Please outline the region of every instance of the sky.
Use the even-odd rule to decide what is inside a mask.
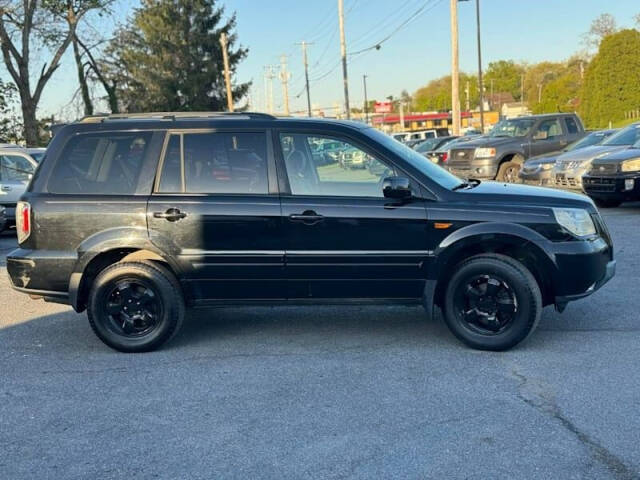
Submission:
[[[388,35],[394,33],[380,48],[348,56],[350,106],[363,106],[363,75],[367,75],[368,99],[383,99],[390,95],[398,96],[403,89],[412,93],[432,79],[448,74],[450,69],[450,45],[449,0],[344,0],[347,53],[352,53],[373,46]],[[344,102],[338,26],[337,0],[220,0],[228,15],[235,11],[237,18],[237,33],[240,44],[249,48],[249,53],[236,72],[236,81],[253,81],[250,100],[252,110],[264,110],[264,65],[280,66],[280,55],[286,55],[291,77],[289,92],[291,111],[306,111],[302,56],[299,41],[311,42],[308,50],[311,84],[311,100],[314,108],[331,108]],[[483,68],[494,60],[509,59],[533,63],[544,60],[561,61],[583,48],[581,38],[593,19],[602,13],[611,13],[621,27],[633,27],[633,16],[640,13],[640,2],[636,0],[480,0]],[[60,68],[46,87],[38,114],[70,115],[73,109],[68,105],[78,84],[70,52],[68,51]],[[460,70],[476,73],[477,67],[475,0],[458,3]],[[125,19],[133,7],[139,4],[134,0],[119,0],[111,17],[94,21],[96,29],[107,32]],[[273,80],[274,102],[277,110],[282,104],[281,85],[277,78]]]

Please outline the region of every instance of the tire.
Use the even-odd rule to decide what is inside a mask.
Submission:
[[[594,198],[593,200],[597,207],[602,208],[614,208],[618,207],[622,204],[622,200],[608,199],[602,199]]]
[[[109,347],[122,352],[143,352],[155,350],[172,338],[181,327],[185,313],[185,305],[180,285],[173,274],[165,268],[153,262],[142,261],[140,262],[122,262],[111,265],[98,274],[93,283],[89,296],[87,310],[90,325],[95,334]]]
[[[530,335],[535,329],[541,317],[542,301],[540,289],[533,275],[525,266],[510,257],[497,254],[481,254],[464,261],[457,266],[446,288],[443,312],[445,321],[453,334],[466,345],[479,350],[502,351],[512,348]],[[493,317],[486,312],[493,311],[497,312]]]
[[[519,173],[522,167],[522,160],[518,161],[522,157],[516,156],[510,160],[505,162],[500,165],[496,176],[496,180],[501,182],[512,183],[522,183],[519,177]]]

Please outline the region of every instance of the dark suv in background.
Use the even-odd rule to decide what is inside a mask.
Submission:
[[[527,158],[561,150],[569,144],[583,137],[585,133],[581,120],[576,114],[545,114],[531,116],[519,117],[502,121],[495,125],[489,134],[480,137],[450,150],[447,167],[451,172],[464,178],[493,179],[506,182],[517,182],[520,169]]]
[[[16,208],[19,248],[8,256],[7,269],[14,288],[37,298],[69,304],[77,311],[87,310],[91,328],[109,346],[126,352],[153,350],[179,330],[186,307],[286,303],[422,303],[430,313],[435,304],[441,307],[450,330],[465,343],[479,349],[502,350],[516,345],[535,329],[543,306],[554,304],[561,311],[568,302],[591,294],[612,277],[615,269],[611,239],[593,203],[585,196],[524,186],[462,181],[377,129],[358,123],[315,119],[277,118],[263,114],[203,114],[186,113],[93,117],[65,126],[54,136],[46,156]],[[317,156],[317,145],[331,142],[337,151],[356,150],[366,156],[370,169],[348,169]]]

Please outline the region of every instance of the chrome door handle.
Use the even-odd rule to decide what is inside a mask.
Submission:
[[[186,217],[188,215],[176,208],[170,208],[163,212],[154,212],[153,214],[154,218],[165,219],[168,221],[173,222],[177,221]]]
[[[1,187],[2,191],[11,191],[12,189],[12,187],[7,185]]]

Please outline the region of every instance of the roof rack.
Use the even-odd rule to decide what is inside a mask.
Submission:
[[[199,118],[197,119],[209,118],[231,117],[253,119],[276,119],[274,115],[258,112],[146,112],[142,113],[118,113],[114,114],[100,113],[87,116],[80,119],[79,122],[84,123],[96,123],[114,120],[143,119],[152,119],[173,121],[180,119]]]

